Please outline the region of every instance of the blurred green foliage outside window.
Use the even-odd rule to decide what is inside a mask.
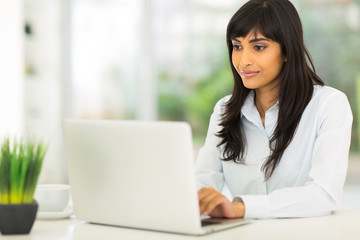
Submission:
[[[225,42],[225,32],[227,23],[234,12],[243,2],[215,10],[212,6],[206,6],[205,1],[203,7],[196,6],[187,10],[191,20],[196,20],[195,15],[200,15],[204,17],[203,25],[198,28],[194,27],[191,23],[187,25],[188,29],[182,34],[187,34],[186,42],[183,46],[183,52],[178,56],[182,65],[181,70],[168,66],[179,63],[168,61],[163,64],[158,64],[158,107],[160,120],[180,120],[187,121],[192,125],[196,145],[202,145],[206,135],[209,119],[215,104],[220,98],[231,93],[233,84]],[[317,72],[327,85],[332,86],[346,93],[350,102],[354,117],[351,152],[360,152],[360,128],[359,124],[360,112],[360,0],[303,0],[301,1],[292,1],[297,8],[303,23],[305,41],[314,61]],[[216,28],[212,27],[216,20],[221,22]],[[223,26],[223,31],[218,29]]]

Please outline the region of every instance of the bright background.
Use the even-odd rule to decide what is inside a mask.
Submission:
[[[187,121],[192,125],[196,150],[203,144],[211,112],[216,101],[231,92],[232,81],[225,44],[225,30],[230,17],[245,1],[241,0],[42,0],[14,0],[0,2],[0,136],[11,134],[41,137],[49,141],[50,146],[40,178],[41,183],[68,183],[61,127],[61,121],[65,118],[164,120]],[[292,0],[302,19],[306,43],[313,57],[317,71],[326,83],[347,93],[354,116],[351,153],[345,197],[347,206],[360,207],[360,137],[360,0]]]

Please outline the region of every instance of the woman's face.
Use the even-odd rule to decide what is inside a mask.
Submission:
[[[245,38],[241,37],[232,40],[233,47],[232,54],[232,62],[235,68],[242,78],[243,83],[246,88],[251,89],[270,91],[277,87],[277,83],[279,80],[279,75],[282,69],[284,61],[286,61],[286,57],[282,56],[280,44],[259,34],[255,38],[255,35],[250,33]]]

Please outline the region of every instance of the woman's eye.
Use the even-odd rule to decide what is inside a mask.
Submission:
[[[234,44],[233,47],[234,50],[240,50],[241,48],[241,46],[239,45]]]
[[[255,47],[254,45],[254,49],[257,51],[260,51],[266,48],[266,46],[257,45]]]

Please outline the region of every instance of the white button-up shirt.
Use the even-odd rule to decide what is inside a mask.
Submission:
[[[330,87],[314,86],[313,96],[303,113],[297,129],[291,142],[285,151],[271,178],[266,181],[262,170],[262,166],[270,154],[269,141],[275,129],[278,115],[278,103],[266,112],[264,126],[254,103],[254,91],[250,92],[241,110],[241,117],[246,138],[246,151],[245,164],[238,164],[231,161],[221,161],[223,146],[217,147],[220,140],[216,135],[221,128],[220,123],[225,104],[230,96],[225,97],[218,102],[211,117],[205,145],[200,150],[196,164],[196,172],[198,184],[198,188],[205,187],[212,187],[221,192],[225,183],[233,196],[241,197],[245,206],[245,218],[309,217],[328,214],[335,209],[341,200],[343,187],[347,172],[349,148],[351,139],[352,113],[346,95],[339,91]]]

